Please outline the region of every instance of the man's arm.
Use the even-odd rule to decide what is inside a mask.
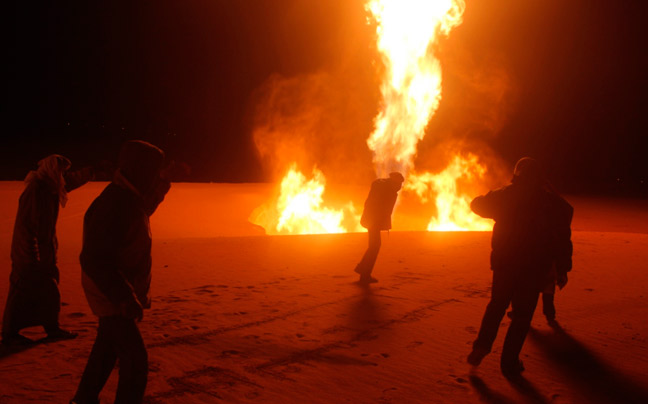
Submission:
[[[65,188],[67,192],[69,192],[83,185],[89,181],[94,179],[94,169],[90,167],[86,167],[79,170],[69,172],[65,174]]]
[[[471,210],[476,214],[482,217],[486,218],[495,219],[498,215],[501,205],[500,199],[501,191],[497,190],[495,191],[490,191],[485,195],[479,196],[473,199],[471,203]]]

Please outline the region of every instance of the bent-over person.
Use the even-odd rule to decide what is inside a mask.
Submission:
[[[365,201],[363,213],[361,219],[361,225],[368,230],[368,247],[360,262],[357,265],[354,271],[360,275],[359,283],[364,284],[377,282],[377,280],[371,276],[381,245],[381,230],[391,230],[391,215],[398,196],[398,192],[401,188],[405,178],[399,172],[391,172],[388,178],[381,178],[377,179],[372,182],[369,194]]]

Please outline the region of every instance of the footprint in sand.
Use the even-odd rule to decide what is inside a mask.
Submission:
[[[412,341],[405,347],[408,349],[413,349],[423,344],[423,342],[421,341]]]
[[[204,289],[199,289],[194,292],[195,293],[201,295],[208,294],[212,294],[214,293],[213,290],[211,290],[206,288]]]
[[[221,352],[221,356],[224,357],[230,356],[232,355],[236,355],[240,354],[240,352],[236,350],[224,350]]]

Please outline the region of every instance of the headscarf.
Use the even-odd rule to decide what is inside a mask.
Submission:
[[[59,202],[62,207],[65,207],[68,199],[65,184],[64,173],[71,165],[70,160],[63,156],[55,154],[44,158],[38,162],[38,168],[29,172],[24,181],[29,184],[36,180],[42,180],[48,182],[59,196]]]

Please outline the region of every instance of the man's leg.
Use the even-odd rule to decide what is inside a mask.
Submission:
[[[370,229],[368,231],[368,247],[361,261],[357,266],[355,271],[361,275],[361,280],[368,280],[371,278],[371,274],[377,258],[377,256],[381,246],[381,237],[380,230]]]
[[[84,371],[73,402],[80,404],[94,404],[99,402],[98,397],[115,365],[117,355],[113,347],[111,339],[111,333],[109,329],[112,325],[106,318],[100,318],[97,332],[97,336]]]
[[[539,292],[533,284],[522,284],[514,292],[512,301],[513,311],[513,317],[505,339],[501,357],[501,367],[502,371],[505,375],[509,374],[513,376],[523,370],[519,359],[519,355],[530,327],[530,325],[538,300]]]
[[[119,381],[115,400],[115,404],[132,404],[141,403],[143,399],[147,382],[148,366],[148,360],[146,348],[135,320],[118,317],[112,318],[118,326],[111,329],[115,344],[115,348],[119,361]]]
[[[479,365],[484,356],[490,353],[502,319],[511,301],[513,293],[512,286],[512,277],[508,274],[497,271],[493,271],[493,280],[491,294],[491,299],[485,311],[481,324],[479,333],[477,338],[473,344],[473,349],[468,358],[468,363],[475,366]]]
[[[58,288],[58,270],[55,266],[56,270],[56,278],[48,279],[39,292],[41,296],[43,303],[41,310],[43,313],[43,327],[47,335],[47,340],[57,340],[72,339],[78,337],[77,333],[68,331],[61,328],[59,324],[59,317],[61,301],[60,292]]]

